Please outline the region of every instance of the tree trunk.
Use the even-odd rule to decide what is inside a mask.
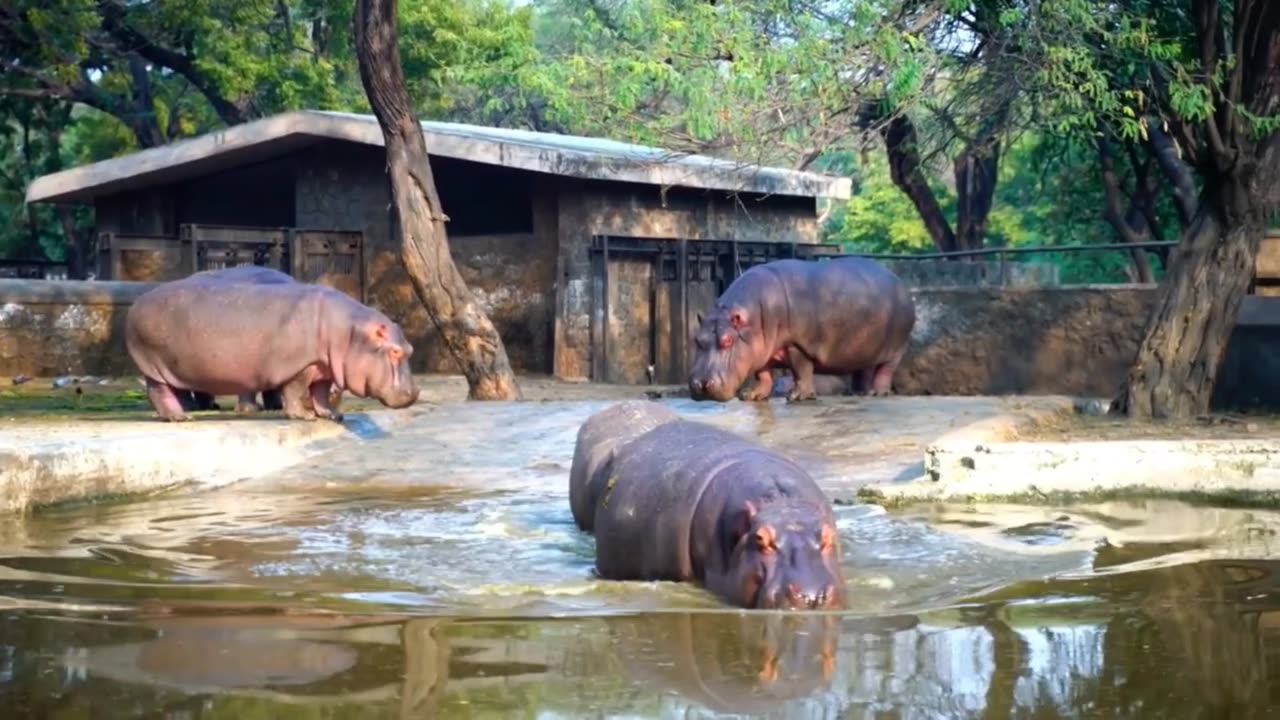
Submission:
[[[1246,185],[1232,178],[1224,178],[1217,193],[1200,198],[1199,210],[1174,253],[1122,393],[1114,410],[1139,419],[1189,418],[1208,412],[1217,372],[1236,322],[1239,309],[1253,276],[1256,256],[1265,228],[1259,200]],[[1232,212],[1252,204],[1250,213]]]
[[[956,238],[931,189],[924,173],[921,169],[917,135],[913,123],[904,114],[896,116],[881,129],[891,173],[891,178],[895,185],[911,199],[938,251],[947,252],[958,250]]]
[[[1150,170],[1150,163],[1140,164],[1135,160],[1133,169],[1135,174],[1134,189],[1127,209],[1122,209],[1122,191],[1116,169],[1111,143],[1107,135],[1103,133],[1098,139],[1097,144],[1104,195],[1104,217],[1115,231],[1120,242],[1127,243],[1142,243],[1150,240],[1150,226],[1142,212],[1142,206],[1155,190],[1154,179]],[[1154,274],[1145,251],[1139,248],[1129,250],[1131,265],[1129,275],[1131,279],[1143,283],[1154,283]]]
[[[401,256],[415,291],[444,342],[468,381],[470,400],[509,400],[521,397],[503,342],[489,318],[477,303],[451,258],[440,201],[436,190],[423,133],[411,105],[403,73],[398,43],[396,0],[357,0],[354,27],[358,63],[365,90],[384,135],[391,188],[401,237]]]
[[[954,172],[957,194],[957,212],[955,238],[958,250],[977,250],[984,246],[988,218],[992,207],[994,193],[997,185],[1000,145],[999,140],[988,138],[983,142],[973,144],[965,148],[954,164]]]

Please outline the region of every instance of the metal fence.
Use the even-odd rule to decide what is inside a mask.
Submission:
[[[1026,247],[997,247],[957,251],[913,254],[881,253],[832,252],[827,245],[822,252],[800,251],[800,255],[812,259],[839,257],[863,257],[880,261],[888,265],[908,283],[917,287],[940,286],[1061,286],[1061,267],[1054,262],[1021,262],[1017,258],[1040,255],[1065,255],[1095,253],[1122,253],[1128,256],[1133,250],[1164,251],[1178,245],[1177,241],[1150,241],[1152,242]]]

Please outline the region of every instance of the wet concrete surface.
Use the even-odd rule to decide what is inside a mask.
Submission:
[[[593,540],[573,527],[567,500],[567,474],[578,424],[608,401],[440,404],[382,437],[359,440],[269,477],[211,491],[60,510],[0,522],[0,701],[33,717],[300,718],[323,717],[923,717],[1095,716],[1104,717],[1264,716],[1276,686],[1276,551],[1280,513],[1195,507],[1169,501],[1042,507],[925,505],[898,512],[863,504],[837,505],[850,605],[846,612],[799,617],[728,610],[698,588],[667,583],[614,583],[592,577]],[[828,399],[812,405],[667,402],[680,413],[749,434],[800,459],[831,494],[841,497],[864,483],[909,476],[940,425],[960,427],[1027,406],[994,399]]]

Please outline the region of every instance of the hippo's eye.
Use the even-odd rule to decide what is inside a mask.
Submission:
[[[404,353],[397,347],[388,347],[387,353],[389,357],[392,362],[397,362],[404,357]]]
[[[725,333],[719,337],[719,345],[720,349],[725,350],[729,349],[734,343],[734,337],[732,333]]]

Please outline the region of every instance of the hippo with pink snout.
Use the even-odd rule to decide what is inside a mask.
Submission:
[[[399,326],[385,315],[328,286],[293,281],[287,276],[267,268],[243,268],[202,272],[158,286],[137,298],[125,317],[125,339],[128,352],[146,380],[149,402],[163,421],[189,421],[181,396],[189,392],[246,397],[279,389],[286,417],[311,421],[319,417],[341,422],[342,416],[329,402],[333,387],[361,397],[375,397],[385,406],[398,409],[412,406],[420,395],[408,364],[413,351]]]

